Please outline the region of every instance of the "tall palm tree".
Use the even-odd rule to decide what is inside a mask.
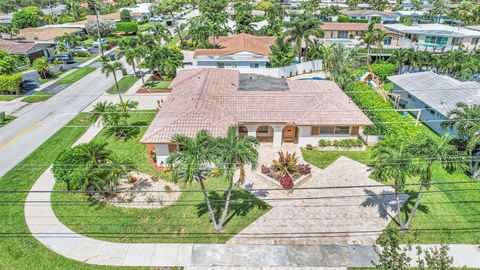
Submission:
[[[477,150],[480,143],[480,125],[478,119],[480,119],[480,105],[476,104],[470,106],[465,103],[457,103],[455,108],[449,111],[445,117],[449,120],[442,123],[442,127],[455,129],[458,133],[458,137],[466,141],[466,148],[468,155],[468,162],[470,174],[474,177],[478,176],[480,172],[479,166],[480,160],[477,160],[475,152]]]
[[[218,229],[222,231],[228,214],[233,186],[234,180],[234,173],[237,169],[241,172],[237,183],[243,183],[245,179],[245,167],[250,166],[252,170],[257,169],[258,153],[256,149],[258,142],[255,137],[247,136],[240,138],[238,136],[238,126],[231,126],[228,130],[226,138],[218,138],[215,143],[216,148],[218,168],[224,173],[229,184],[227,191],[225,206],[223,213],[218,225]]]
[[[168,29],[164,24],[157,23],[156,22],[150,30],[152,33],[152,35],[155,40],[158,44],[168,43],[172,37],[171,33]]]
[[[211,150],[211,143],[212,139],[206,130],[199,131],[193,139],[183,135],[175,135],[172,140],[172,143],[178,144],[181,148],[181,150],[170,154],[167,159],[167,163],[173,170],[173,178],[175,181],[179,178],[183,179],[185,182],[190,183],[194,181],[199,183],[210,215],[211,220],[216,231],[219,228],[204,182],[208,174],[206,166],[214,161],[214,155]]]
[[[320,20],[311,13],[305,13],[295,18],[288,24],[289,28],[286,33],[289,42],[294,42],[298,53],[298,61],[301,62],[302,44],[306,44],[306,40],[310,39],[313,37],[319,38],[323,35],[323,31],[320,26],[322,24]],[[308,45],[306,45],[306,50],[308,53]]]
[[[452,137],[447,135],[443,136],[439,139],[427,134],[423,134],[419,139],[414,141],[409,147],[412,154],[416,157],[417,167],[417,172],[419,175],[419,191],[415,203],[405,224],[405,229],[408,229],[411,221],[412,220],[421,200],[424,190],[425,189],[429,190],[432,180],[432,168],[435,163],[439,163],[442,167],[445,170],[450,174],[456,171],[464,168],[465,160],[464,153],[458,150],[456,146],[452,144]]]
[[[367,65],[370,62],[371,46],[378,43],[379,41],[383,39],[386,34],[386,32],[380,29],[375,29],[376,23],[374,19],[369,25],[367,29],[368,30],[363,33],[362,38],[363,42],[366,44],[367,50]]]
[[[126,70],[124,66],[121,62],[116,61],[112,64],[108,63],[109,62],[104,62],[101,68],[101,72],[105,74],[107,78],[111,75],[113,75],[115,82],[116,89],[121,102],[123,102],[123,100],[120,91],[116,74],[116,72],[121,71],[124,75],[126,74]]]
[[[401,74],[403,66],[407,63],[408,60],[407,55],[408,51],[404,49],[400,49],[398,50],[394,50],[391,56],[388,60],[388,62],[395,64],[396,67],[397,65],[398,70],[398,74]]]
[[[353,67],[358,64],[357,55],[357,51],[354,49],[346,48],[344,44],[335,44],[329,48],[326,52],[325,59],[325,68],[328,73],[328,76],[332,78],[334,82],[342,88],[346,87],[348,84],[354,80]]]
[[[397,220],[400,227],[404,230],[404,224],[401,217],[401,206],[399,194],[404,191],[404,186],[408,177],[412,176],[414,167],[412,160],[413,158],[410,152],[405,148],[405,142],[398,142],[392,139],[388,140],[385,140],[379,143],[373,148],[372,157],[375,163],[373,174],[377,180],[378,179],[383,182],[394,182],[394,186],[396,203]]]
[[[131,47],[127,47],[125,48],[119,52],[118,57],[120,58],[124,56],[127,63],[132,66],[133,70],[133,73],[136,77],[136,60],[140,58],[141,57],[141,53],[138,48]],[[142,78],[143,80],[143,75]]]

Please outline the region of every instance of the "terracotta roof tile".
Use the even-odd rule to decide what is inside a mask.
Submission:
[[[66,33],[75,33],[83,30],[80,28],[55,27],[54,27],[39,27],[35,28],[29,28],[21,29],[19,30],[19,34],[26,40],[30,40],[47,41],[55,39],[55,38],[63,35]]]
[[[229,126],[244,123],[293,123],[297,125],[355,125],[362,126],[373,124],[354,103],[343,92],[333,81],[287,81],[288,90],[280,91],[246,91],[238,90],[240,75],[238,71],[225,69],[197,69],[180,72],[172,84],[172,91],[142,139],[142,143],[168,143],[174,135],[179,134],[193,136],[202,129],[206,129],[214,136],[224,136]]]
[[[27,53],[37,45],[34,43],[19,43],[7,40],[1,40],[0,38],[0,51],[4,51],[10,54],[29,54]]]
[[[205,55],[229,55],[244,51],[246,51],[266,56],[267,56],[271,53],[270,46],[275,43],[276,38],[272,37],[256,36],[244,33],[225,37],[219,37],[214,41],[220,48],[212,49],[196,49],[194,52],[194,56]],[[213,44],[213,37],[208,40]]]

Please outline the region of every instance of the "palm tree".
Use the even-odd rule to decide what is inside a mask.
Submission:
[[[172,37],[171,33],[168,29],[164,24],[157,23],[156,22],[150,30],[152,33],[153,37],[158,44],[166,43],[170,42],[169,41]]]
[[[372,21],[369,25],[367,31],[363,32],[362,39],[365,44],[366,44],[367,48],[367,63],[368,65],[370,61],[371,47],[373,44],[377,44],[382,41],[385,37],[387,33],[384,31],[380,29],[375,29],[376,23],[376,21]]]
[[[447,113],[446,117],[448,120],[442,123],[442,127],[455,129],[458,133],[458,138],[465,140],[468,157],[469,170],[472,176],[475,177],[480,173],[479,166],[480,161],[476,159],[475,152],[480,142],[480,125],[478,119],[480,119],[480,105],[476,104],[470,106],[465,103],[457,103],[455,108]]]
[[[372,153],[372,158],[375,163],[373,174],[376,178],[383,182],[394,182],[394,186],[396,203],[397,221],[400,227],[404,230],[404,225],[401,216],[401,205],[399,195],[399,193],[403,192],[406,181],[409,177],[413,175],[412,171],[414,168],[412,161],[413,157],[405,148],[405,142],[399,142],[392,139],[387,139],[374,146]]]
[[[123,102],[119,88],[118,82],[116,74],[117,70],[122,72],[122,74],[126,74],[126,70],[124,66],[121,62],[116,61],[112,64],[108,63],[109,62],[104,62],[101,68],[101,72],[105,74],[107,78],[111,75],[113,75],[115,82],[116,89],[121,102]]]
[[[289,28],[286,33],[288,37],[287,41],[294,42],[298,53],[298,61],[301,62],[302,44],[304,43],[313,36],[314,37],[319,38],[323,35],[323,31],[320,26],[321,26],[321,21],[311,13],[305,13],[293,19],[289,24]],[[305,49],[308,53],[308,44]]]
[[[443,136],[439,139],[433,137],[427,134],[422,134],[421,137],[414,141],[409,147],[411,152],[416,158],[416,162],[418,162],[417,168],[417,172],[420,176],[419,180],[420,184],[418,194],[414,205],[404,227],[408,229],[411,221],[418,207],[423,194],[424,189],[429,189],[432,181],[432,168],[435,163],[439,163],[442,167],[445,170],[450,174],[456,171],[464,168],[465,158],[463,152],[458,151],[457,147],[452,144],[452,137],[447,135]]]
[[[257,168],[258,157],[258,153],[256,149],[258,142],[255,137],[247,136],[240,138],[238,136],[238,127],[232,125],[228,130],[226,138],[217,138],[215,146],[216,146],[217,160],[218,166],[225,175],[229,185],[226,198],[225,207],[221,218],[218,225],[218,229],[222,231],[228,214],[233,186],[233,181],[234,173],[237,168],[241,172],[237,183],[243,183],[245,179],[245,167],[249,165],[253,171]]]
[[[175,182],[179,177],[188,183],[195,181],[199,183],[210,215],[211,220],[216,231],[220,230],[206,190],[204,182],[208,174],[207,165],[214,161],[214,155],[211,150],[211,138],[206,130],[200,130],[193,139],[183,135],[175,135],[172,140],[172,143],[177,144],[181,147],[181,150],[170,154],[167,159],[167,163],[173,170],[173,174],[172,176]]]
[[[306,55],[306,57],[307,61],[319,59],[323,59],[324,57],[325,52],[326,48],[325,47],[321,42],[316,39],[314,40],[307,40],[307,42],[309,49]]]
[[[128,47],[125,48],[119,52],[118,57],[119,58],[125,56],[125,59],[128,64],[132,66],[133,70],[133,73],[136,77],[136,60],[140,58],[141,57],[141,53],[138,48]],[[143,80],[143,75],[142,78]]]
[[[388,62],[395,64],[398,68],[398,74],[401,74],[402,69],[405,64],[406,64],[408,60],[407,55],[408,51],[404,49],[400,49],[398,50],[394,50],[391,56],[388,60]]]
[[[325,61],[325,68],[329,75],[337,85],[338,85],[342,88],[346,87],[347,85],[355,79],[353,73],[353,67],[357,65],[357,51],[353,49],[346,48],[344,44],[335,44],[326,50]]]

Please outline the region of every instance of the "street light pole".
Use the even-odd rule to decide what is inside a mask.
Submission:
[[[99,12],[98,12],[96,3],[95,2],[94,6],[96,18],[97,29],[97,33],[99,38],[98,37],[100,51],[102,58],[103,61],[105,61],[105,58],[103,48],[103,44],[101,38],[102,40],[101,34],[99,22]]]

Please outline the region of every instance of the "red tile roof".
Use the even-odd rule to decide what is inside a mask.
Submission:
[[[257,54],[267,56],[271,53],[270,46],[275,43],[276,38],[274,37],[256,36],[244,33],[236,35],[216,38],[215,43],[220,47],[215,49],[196,49],[194,52],[194,56],[203,55],[229,55],[244,51],[246,51]],[[213,44],[213,37],[208,40]]]
[[[321,26],[324,31],[367,31],[368,29],[369,23],[349,23],[329,22],[324,22],[322,26]],[[383,24],[379,23],[374,26],[374,29],[378,29],[383,30],[391,34],[400,35],[394,32],[390,31],[389,31],[384,28]]]
[[[141,143],[168,143],[174,135],[179,134],[193,137],[199,130],[206,129],[214,136],[224,136],[229,126],[244,123],[293,123],[297,125],[343,125],[364,126],[373,124],[363,113],[343,92],[333,81],[301,81],[287,80],[288,89],[283,91],[273,91],[238,90],[240,79],[239,72],[235,70],[221,69],[195,69],[180,72],[171,85],[172,91],[142,139]]]

